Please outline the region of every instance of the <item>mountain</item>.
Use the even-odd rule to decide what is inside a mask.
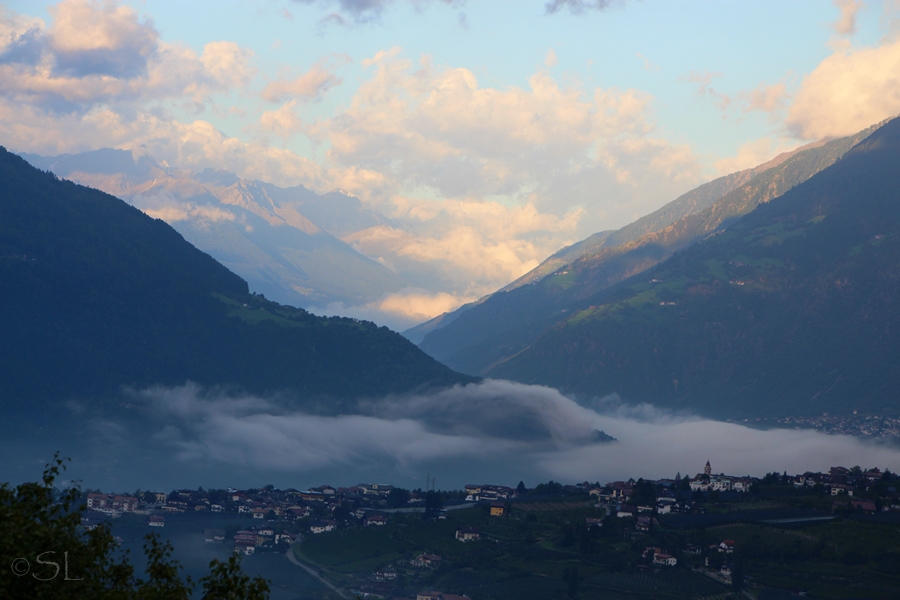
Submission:
[[[406,330],[402,334],[415,343],[421,343],[426,335],[453,322],[463,313],[485,302],[499,292],[507,292],[538,281],[562,268],[585,255],[599,251],[603,248],[615,247],[634,241],[642,236],[659,230],[689,215],[697,213],[711,206],[715,201],[744,184],[757,175],[778,166],[796,154],[822,145],[826,142],[814,142],[792,151],[783,153],[769,161],[756,167],[720,177],[689,191],[657,210],[620,229],[597,232],[585,239],[561,249],[543,261],[540,265],[494,293]],[[434,352],[442,353],[438,348],[432,348]]]
[[[759,205],[779,196],[839,160],[848,150],[876,130],[876,126],[849,137],[810,145],[752,169],[715,180],[687,193],[655,212],[615,232],[603,232],[556,254],[530,274],[454,316],[443,319],[444,327],[434,327],[430,322],[419,326],[418,331],[425,332],[419,345],[422,349],[454,369],[473,374],[484,374],[493,365],[521,351],[557,322],[564,319],[586,299],[658,264],[682,249],[727,226]]]
[[[687,217],[708,209],[719,199],[742,186],[756,176],[780,165],[799,152],[821,146],[823,142],[815,142],[790,152],[786,152],[771,160],[756,167],[720,177],[687,192],[655,211],[617,230],[604,231],[593,234],[586,239],[564,248],[552,255],[533,270],[501,289],[501,291],[509,291],[538,280],[587,255],[596,253],[605,248],[614,248],[640,239],[644,236],[661,230]]]
[[[304,307],[323,307],[334,302],[360,306],[406,286],[402,278],[377,262],[361,254],[338,237],[385,223],[384,217],[363,207],[358,199],[340,192],[318,195],[302,186],[283,188],[261,181],[241,179],[228,171],[209,169],[196,173],[159,163],[143,149],[127,150],[102,149],[74,155],[47,157],[30,154],[21,155],[33,165],[67,179],[102,190],[121,198],[152,216],[161,218],[170,224],[190,242],[248,281],[251,289],[279,302]]]
[[[170,226],[107,194],[40,171],[12,153],[0,148],[0,290],[0,406],[4,414],[50,410],[64,400],[109,397],[125,387],[171,386],[191,382],[258,393],[288,392],[296,401],[381,394],[472,381],[441,365],[398,334],[372,323],[337,317],[324,318],[250,294],[246,282],[187,241]]]
[[[900,413],[897,391],[900,385],[900,118],[877,129],[829,167],[703,241],[689,247],[620,286],[589,297],[516,354],[482,371],[490,376],[551,385],[572,393],[596,396],[617,392],[630,402],[646,402],[725,418],[851,412]]]

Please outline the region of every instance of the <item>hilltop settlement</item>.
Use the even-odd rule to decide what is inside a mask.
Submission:
[[[152,491],[118,494],[86,491],[83,524],[86,530],[123,519],[143,520],[148,530],[165,535],[166,527],[218,518],[221,526],[203,529],[203,541],[244,556],[287,553],[294,562],[312,569],[339,592],[374,598],[415,598],[419,600],[547,597],[552,588],[573,598],[618,590],[626,594],[655,588],[675,597],[695,597],[696,592],[731,593],[746,588],[763,591],[818,592],[829,588],[824,574],[806,572],[806,565],[854,554],[855,566],[842,568],[841,580],[868,589],[879,590],[878,572],[886,556],[867,566],[866,557],[884,544],[890,557],[896,557],[900,539],[900,478],[885,469],[835,466],[826,472],[770,473],[761,477],[715,473],[709,461],[695,476],[563,485],[552,481],[528,489],[521,481],[517,487],[473,483],[458,491],[412,490],[376,483],[342,487],[326,485],[303,490],[278,488]],[[869,530],[868,551],[857,549],[859,532]],[[543,572],[533,586],[526,594],[521,585]],[[852,521],[853,540],[842,539]]]

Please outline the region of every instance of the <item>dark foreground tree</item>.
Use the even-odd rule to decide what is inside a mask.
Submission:
[[[108,527],[104,525],[86,533],[80,525],[84,506],[80,502],[80,492],[76,487],[60,493],[53,486],[64,462],[56,456],[44,470],[41,482],[25,483],[13,488],[7,482],[0,486],[0,598],[14,600],[61,600],[90,598],[100,600],[190,600],[194,585],[189,577],[183,575],[181,565],[172,558],[172,546],[151,534],[147,536],[144,548],[148,561],[145,577],[137,578],[126,554],[117,553],[115,541]],[[203,600],[264,600],[268,598],[268,585],[261,577],[251,579],[241,571],[238,559],[232,555],[227,562],[213,561],[210,565],[210,573],[199,581]]]

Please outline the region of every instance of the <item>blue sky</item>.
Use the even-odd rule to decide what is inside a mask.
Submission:
[[[785,81],[792,89],[833,50],[828,43],[836,38],[832,26],[842,13],[837,5],[823,0],[794,0],[790,2],[650,1],[615,2],[603,10],[584,8],[579,14],[565,8],[548,15],[544,2],[470,1],[453,6],[438,0],[418,4],[396,0],[357,19],[338,3],[322,2],[199,0],[187,3],[148,0],[124,2],[142,16],[151,19],[165,41],[186,43],[200,54],[207,43],[224,39],[253,50],[260,72],[253,83],[257,85],[284,72],[301,73],[327,57],[345,57],[351,61],[336,68],[344,83],[304,111],[307,117],[326,116],[347,105],[368,71],[360,62],[382,50],[398,46],[409,59],[430,55],[436,65],[468,68],[478,76],[481,85],[527,87],[529,77],[542,66],[551,48],[559,61],[550,71],[562,81],[578,82],[585,87],[637,88],[652,94],[657,126],[675,139],[688,143],[708,161],[736,154],[741,146],[769,132],[779,133],[779,124],[758,113],[726,118],[710,99],[697,96],[698,85],[689,81],[691,73],[715,73],[714,88],[728,94]],[[885,8],[880,2],[868,2],[856,15],[856,32],[848,38],[858,46],[876,45],[885,33],[880,24]],[[57,2],[7,2],[10,9],[52,20],[46,9]],[[239,135],[247,120],[206,114],[204,118],[231,135]],[[256,97],[232,93],[229,102],[253,112],[263,108]],[[297,152],[309,153],[309,145],[297,138],[286,144]],[[328,15],[341,13],[346,22],[343,26],[327,22]]]
[[[896,0],[687,1],[659,0],[279,0],[229,1],[32,0],[4,2],[0,15],[0,143],[15,150],[46,154],[145,145],[157,159],[190,169],[217,167],[283,185],[302,184],[321,192],[341,187],[393,220],[394,225],[354,233],[345,239],[366,255],[431,270],[439,275],[415,292],[421,316],[483,295],[515,279],[555,251],[598,230],[623,226],[712,177],[755,165],[812,140],[850,134],[900,112],[900,3]]]

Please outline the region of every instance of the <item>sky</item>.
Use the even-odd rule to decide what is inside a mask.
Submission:
[[[431,284],[383,299],[381,303],[420,321],[490,292],[519,277],[555,251],[600,230],[619,228],[711,178],[755,165],[809,141],[850,134],[900,112],[900,2],[896,0],[689,1],[629,0],[194,0],[187,2],[144,0],[13,0],[0,4],[0,144],[16,151],[48,155],[110,147],[132,149],[144,145],[158,160],[189,169],[215,167],[285,186],[302,184],[320,193],[341,188],[390,218],[392,224],[353,234],[344,239],[368,256],[391,255],[439,273]]]

